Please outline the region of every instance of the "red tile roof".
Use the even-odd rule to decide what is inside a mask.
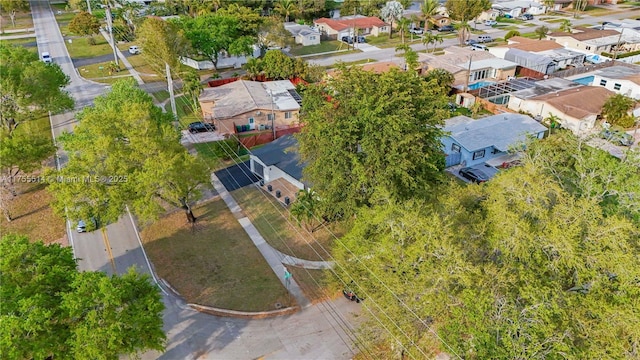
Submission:
[[[358,28],[364,28],[379,27],[387,25],[384,21],[376,17],[357,17],[355,18],[343,18],[335,19],[321,18],[314,21],[314,23],[324,23],[329,27],[337,31],[343,30],[355,26]]]

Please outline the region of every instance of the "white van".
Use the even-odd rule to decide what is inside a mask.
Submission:
[[[478,37],[478,41],[482,43],[492,42],[494,40],[488,35],[479,35]]]
[[[128,50],[129,53],[133,55],[141,53],[140,52],[140,51],[138,47],[134,45],[135,46],[130,46]]]
[[[470,45],[471,50],[478,51],[488,51],[489,49],[484,45],[475,43]]]

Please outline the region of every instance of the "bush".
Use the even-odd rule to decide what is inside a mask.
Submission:
[[[96,41],[94,37],[92,36],[90,36],[87,40],[88,45],[92,45],[90,46],[96,45]]]
[[[504,40],[507,40],[515,36],[520,36],[520,32],[516,30],[511,30],[504,36]]]

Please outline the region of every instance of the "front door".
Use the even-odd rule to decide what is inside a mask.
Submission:
[[[255,121],[253,117],[250,117],[249,120],[249,130],[255,130]]]

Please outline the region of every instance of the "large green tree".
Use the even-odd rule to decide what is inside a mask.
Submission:
[[[274,17],[265,18],[258,31],[258,44],[263,54],[270,47],[275,46],[283,48],[293,45],[294,41],[291,33],[285,29],[282,21]]]
[[[523,166],[500,173],[483,186],[450,184],[437,190],[437,194],[432,201],[415,200],[385,203],[359,213],[354,228],[334,249],[339,279],[368,300],[363,303],[374,314],[371,323],[381,322],[388,332],[372,331],[364,335],[384,352],[376,356],[380,358],[432,358],[440,351],[465,359],[551,359],[635,358],[640,344],[640,309],[639,296],[640,260],[637,256],[639,231],[627,216],[619,213],[608,214],[596,198],[577,196],[544,168],[525,158]],[[579,171],[577,177],[600,171],[596,168]],[[536,153],[536,157],[557,157],[555,153]],[[576,155],[579,150],[572,147],[567,155]]]
[[[2,299],[0,310],[0,357],[8,359],[43,359],[50,358],[115,359],[122,355],[134,355],[146,350],[163,350],[165,339],[162,317],[163,306],[158,288],[152,285],[148,276],[137,274],[133,269],[121,276],[109,276],[100,272],[79,272],[70,247],[62,247],[56,244],[47,246],[40,242],[30,242],[25,236],[5,235],[0,240],[0,251],[3,255],[0,259],[0,295]]]
[[[289,22],[291,16],[295,16],[299,13],[299,9],[296,3],[296,1],[292,0],[276,0],[275,2],[274,11],[279,14],[284,18],[285,22]]]
[[[459,22],[458,31],[459,32],[458,37],[461,43],[467,38],[470,31],[469,21],[474,19],[484,11],[491,8],[491,2],[488,0],[467,0],[463,1],[453,0],[447,0],[445,5],[449,13],[450,18]]]
[[[327,215],[353,215],[360,206],[366,206],[376,202],[376,194],[401,199],[417,196],[425,196],[430,192],[432,184],[440,179],[444,163],[439,139],[442,133],[439,127],[445,117],[446,97],[425,82],[414,72],[391,71],[381,74],[365,71],[357,67],[346,68],[342,65],[331,80],[324,84],[311,86],[305,91],[301,120],[305,126],[298,136],[301,156],[305,164],[304,177],[310,182],[325,206],[324,211]]]
[[[436,0],[423,0],[420,10],[421,14],[421,18],[424,22],[424,29],[429,30],[433,21],[433,18],[438,14],[438,10],[440,6],[439,2]]]
[[[3,13],[8,13],[12,23],[12,26],[15,27],[15,17],[18,11],[29,11],[29,2],[26,0],[0,0],[0,10]]]
[[[91,36],[99,32],[100,27],[100,23],[97,17],[85,11],[82,11],[74,16],[74,18],[70,21],[69,26],[69,31],[81,36],[89,36],[89,43],[92,44],[96,43],[94,42]]]
[[[115,221],[124,212],[127,205],[144,220],[153,219],[164,212],[167,205],[184,209],[190,223],[195,221],[189,205],[200,197],[199,187],[209,183],[209,175],[205,164],[199,159],[189,155],[180,143],[181,134],[171,123],[172,117],[154,105],[151,97],[128,81],[121,81],[113,84],[111,91],[104,96],[95,99],[94,106],[83,109],[77,116],[79,123],[72,134],[65,134],[59,140],[69,155],[69,161],[59,172],[49,188],[55,196],[55,209],[73,219],[85,219],[92,216],[98,218],[100,223]]]
[[[233,55],[246,55],[252,53],[252,45],[257,41],[255,36],[245,35],[243,25],[236,16],[222,15],[216,13],[204,15],[193,19],[183,19],[178,23],[184,31],[186,38],[190,41],[193,51],[198,54],[205,56],[212,61],[213,65],[217,67],[219,58],[223,52]]]
[[[136,34],[137,40],[142,50],[142,55],[145,60],[154,70],[158,74],[164,77],[166,73],[166,64],[169,64],[170,68],[177,69],[180,64],[179,57],[184,55],[189,51],[188,44],[183,32],[177,25],[172,22],[153,17],[148,17],[138,28]]]
[[[20,190],[15,187],[15,177],[22,172],[28,172],[39,169],[42,162],[55,151],[49,134],[38,130],[33,121],[39,117],[46,116],[47,112],[56,113],[73,108],[73,100],[63,88],[69,83],[69,78],[65,75],[57,64],[46,64],[38,59],[38,55],[22,47],[0,44],[0,187],[0,207],[8,221],[12,220],[11,203]]]

